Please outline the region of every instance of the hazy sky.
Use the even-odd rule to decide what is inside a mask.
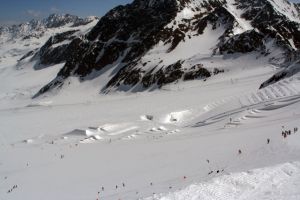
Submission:
[[[0,0],[0,24],[9,24],[18,23],[23,21],[27,21],[34,18],[43,18],[47,16],[52,13],[67,13],[77,15],[83,17],[94,15],[96,16],[100,16],[104,15],[107,11],[116,6],[122,4],[126,4],[131,2],[134,0]]]
[[[126,4],[131,2],[134,0],[0,0],[0,25],[7,24],[12,24],[19,23],[24,21],[28,21],[34,18],[43,18],[47,16],[52,13],[67,13],[77,15],[82,17],[94,15],[97,16],[101,16],[105,14],[109,10],[117,5],[122,4]],[[300,2],[300,0],[292,0],[295,2]]]

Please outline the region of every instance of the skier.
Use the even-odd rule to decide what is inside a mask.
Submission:
[[[242,154],[242,152],[239,148],[238,153],[238,154]]]
[[[267,142],[268,145],[270,143],[270,139],[268,137]]]

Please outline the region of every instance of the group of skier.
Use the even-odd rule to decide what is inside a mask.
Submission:
[[[7,193],[11,193],[13,190],[18,188],[17,184],[16,186],[15,184],[11,189],[9,189]]]
[[[286,137],[289,136],[292,134],[292,130],[284,130],[282,131],[282,135],[284,138],[288,138]],[[298,127],[294,127],[294,131],[293,129],[294,133],[293,131],[294,134],[298,132]]]

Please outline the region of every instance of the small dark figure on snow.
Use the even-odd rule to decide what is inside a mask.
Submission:
[[[267,144],[271,143],[270,142],[270,139],[267,139]]]
[[[116,189],[118,189],[118,186],[116,184]]]
[[[284,132],[283,137],[286,138],[287,136],[286,132],[285,134]]]
[[[207,161],[206,159],[207,163],[211,163],[210,162],[207,158]]]
[[[122,186],[125,187],[125,183],[122,183]]]
[[[296,126],[294,129],[294,133],[295,133],[299,130],[298,129]]]
[[[101,190],[102,188],[102,191],[104,191],[104,187],[102,186]]]
[[[151,181],[150,185],[153,186],[153,183]]]
[[[239,148],[238,153],[239,155],[243,153],[242,152]]]

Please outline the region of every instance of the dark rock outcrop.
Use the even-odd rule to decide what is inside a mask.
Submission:
[[[201,37],[208,27],[214,31],[221,27],[225,32],[217,39],[218,43],[212,52],[212,56],[218,54],[230,54],[239,53],[243,54],[254,51],[263,56],[268,56],[270,50],[266,43],[273,41],[287,55],[285,60],[290,60],[300,46],[300,40],[299,23],[293,21],[273,7],[269,0],[236,0],[234,6],[242,12],[241,17],[250,22],[253,29],[237,34],[233,31],[240,23],[230,11],[226,0],[207,0],[199,4],[191,0],[134,0],[132,4],[116,7],[103,16],[95,27],[84,36],[76,38],[68,45],[53,49],[46,49],[44,54],[54,58],[51,62],[45,59],[44,64],[57,63],[64,59],[66,63],[54,80],[39,91],[37,95],[44,93],[56,86],[64,84],[64,79],[70,76],[78,77],[82,81],[94,77],[91,74],[109,67],[117,66],[114,71],[111,78],[104,88],[104,92],[121,86],[132,87],[139,84],[145,89],[154,85],[160,87],[166,84],[173,83],[180,79],[185,80],[192,80],[202,78],[207,78],[215,74],[198,65],[193,69],[186,69],[183,65],[184,59],[167,66],[162,65],[156,61],[149,66],[148,62],[144,63],[142,57],[155,46],[161,42],[168,48],[166,53],[170,53],[176,49],[180,43],[184,43],[193,37]],[[177,14],[190,4],[198,6],[191,8],[195,17],[183,18],[177,22],[176,18]],[[300,16],[298,10],[294,17]]]
[[[73,50],[71,45],[67,44],[58,45],[60,44],[58,43],[69,41],[71,42],[75,38],[74,33],[78,32],[78,30],[72,30],[74,31],[69,31],[57,34],[57,35],[50,37],[50,38],[40,49],[35,55],[32,59],[32,60],[37,59],[40,61],[35,65],[35,69],[41,69],[50,65],[57,64],[61,63],[67,60],[67,58],[72,56],[72,52]],[[58,46],[53,46],[56,45]]]

